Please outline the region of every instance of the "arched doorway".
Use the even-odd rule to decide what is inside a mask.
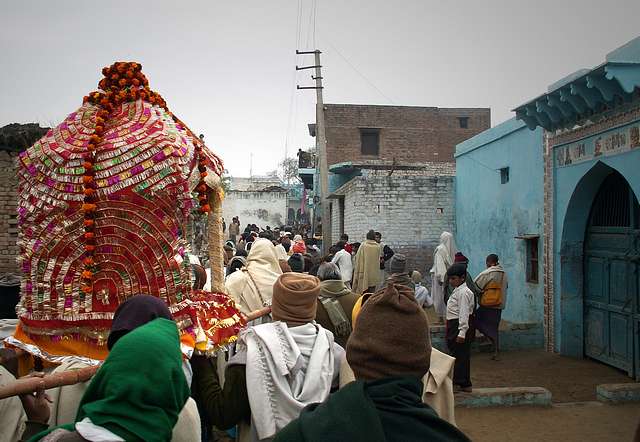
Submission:
[[[638,329],[640,322],[639,282],[640,274],[640,210],[637,199],[625,178],[613,169],[601,184],[592,204],[584,244],[584,272],[584,352],[586,356],[606,363],[626,371],[633,377],[638,376]]]

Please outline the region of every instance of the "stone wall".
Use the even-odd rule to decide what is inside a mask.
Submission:
[[[456,144],[461,142],[481,132],[490,127],[490,108],[447,108],[425,107],[325,104],[325,113],[328,165],[349,161],[360,162],[375,159],[384,161],[421,162],[452,162]],[[360,128],[379,128],[379,156],[361,155]],[[462,128],[458,117],[467,117],[468,128]]]
[[[20,253],[16,244],[17,238],[17,191],[16,164],[17,152],[0,151],[0,275],[6,273],[18,273],[18,267],[16,259]]]
[[[223,215],[228,226],[234,216],[238,216],[241,223],[241,231],[248,224],[255,224],[264,229],[267,225],[272,227],[281,226],[286,222],[287,214],[287,200],[288,196],[287,192],[230,191],[227,192],[223,201]]]
[[[408,270],[418,270],[426,276],[432,264],[433,249],[439,244],[439,237],[443,230],[453,231],[455,214],[453,165],[449,165],[448,174],[438,176],[427,170],[421,171],[396,171],[389,175],[389,171],[369,171],[366,175],[355,178],[335,192],[344,196],[344,230],[349,236],[351,242],[363,241],[368,230],[373,229],[382,233],[384,242],[397,252],[403,253],[407,256]],[[339,237],[339,233],[334,230],[334,237]],[[334,225],[338,224],[339,220],[334,219]]]

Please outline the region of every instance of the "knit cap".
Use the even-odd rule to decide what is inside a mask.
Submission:
[[[422,378],[429,369],[430,364],[431,346],[428,323],[425,315],[416,302],[412,291],[404,286],[390,284],[383,290],[371,296],[363,306],[346,346],[346,358],[355,375],[356,379],[371,380],[394,376],[413,376]]]
[[[405,255],[399,253],[395,253],[391,258],[389,264],[389,273],[394,274],[405,273],[406,269],[406,259]]]
[[[454,263],[463,263],[465,264],[469,262],[468,258],[462,253],[461,252],[457,252],[455,255],[454,259]]]
[[[320,282],[318,277],[296,273],[284,273],[277,280],[274,285],[273,290],[272,307],[271,305],[273,319],[277,321],[282,321],[290,323],[302,324],[310,322],[314,320],[316,315],[317,299],[320,291]]]

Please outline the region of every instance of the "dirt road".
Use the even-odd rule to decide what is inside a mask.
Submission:
[[[474,387],[500,387],[513,386],[544,387],[551,391],[553,402],[571,402],[596,400],[596,384],[634,382],[625,373],[603,364],[587,359],[575,359],[548,352],[541,350],[516,351],[501,353],[501,361],[492,361],[489,353],[472,353],[471,368],[472,380]]]
[[[589,402],[580,404],[560,404],[547,408],[529,407],[467,409],[456,408],[456,417],[459,427],[475,442],[523,442],[527,441],[564,442],[606,441],[631,442],[636,428],[640,420],[640,404],[622,405],[605,405],[598,402]]]

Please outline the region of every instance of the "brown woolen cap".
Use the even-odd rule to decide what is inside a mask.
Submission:
[[[356,379],[371,380],[394,376],[414,376],[420,378],[429,370],[431,350],[431,346],[428,323],[425,314],[415,300],[413,292],[407,287],[390,284],[383,290],[371,296],[364,305],[347,343],[346,358],[355,375]]]
[[[317,277],[298,273],[283,273],[274,284],[273,290],[272,307],[272,315],[274,320],[292,323],[307,323],[313,321],[316,315],[317,301],[320,290],[320,282]]]

